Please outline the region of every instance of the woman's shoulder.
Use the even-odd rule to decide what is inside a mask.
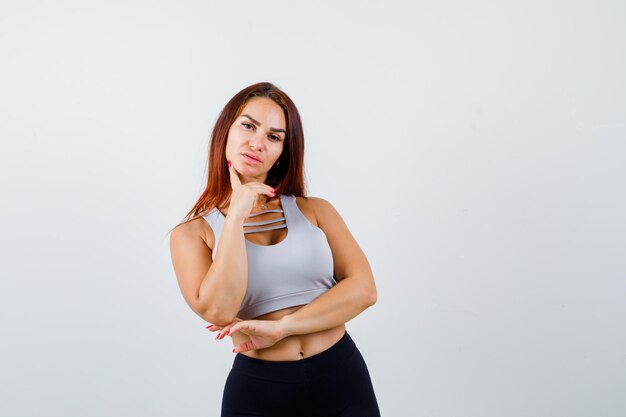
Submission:
[[[175,234],[180,237],[184,237],[194,239],[201,238],[212,251],[215,239],[213,230],[208,221],[205,217],[208,213],[203,214],[205,215],[201,215],[192,220],[179,224],[172,232],[172,237]]]
[[[324,218],[324,215],[330,212],[336,212],[332,204],[324,198],[312,196],[298,196],[296,199],[296,203],[301,212],[315,225],[319,227],[320,225],[320,220]]]
[[[321,197],[309,196],[296,196],[296,200],[299,205],[310,207],[313,209],[319,209],[323,210],[328,208],[333,207],[331,203],[328,200]]]

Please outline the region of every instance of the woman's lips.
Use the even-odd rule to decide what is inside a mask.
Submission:
[[[249,155],[242,154],[245,160],[252,164],[259,164],[262,162],[255,159],[248,156]]]

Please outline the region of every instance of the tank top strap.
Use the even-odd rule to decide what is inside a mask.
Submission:
[[[283,205],[284,217],[285,215],[288,227],[301,225],[308,221],[304,216],[304,215],[299,208],[296,201],[296,196],[292,195],[283,195],[281,199]]]

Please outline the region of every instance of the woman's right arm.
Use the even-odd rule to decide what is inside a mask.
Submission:
[[[202,230],[199,224],[186,223],[174,229],[170,237],[170,248],[173,265],[182,294],[190,308],[208,322],[218,325],[225,325],[234,321],[246,291],[248,271],[247,259],[243,231],[243,220],[227,215],[219,241],[219,249],[213,262],[211,250],[204,239]]]
[[[170,247],[172,260],[179,285],[185,299],[192,310],[210,323],[220,326],[224,326],[231,323],[235,320],[247,288],[248,266],[243,226],[244,220],[251,211],[254,201],[258,194],[265,194],[271,197],[275,195],[274,189],[266,184],[253,182],[242,185],[235,167],[229,164],[229,172],[232,191],[230,205],[218,243],[219,250],[212,262],[212,252],[203,238],[203,230],[197,222],[189,222],[175,228],[170,237]]]

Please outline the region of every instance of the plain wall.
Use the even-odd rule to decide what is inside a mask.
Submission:
[[[217,416],[223,385],[233,359],[229,340],[217,341],[182,299],[170,260],[168,230],[182,219],[203,190],[209,135],[221,108],[239,89],[258,81],[270,81],[285,90],[300,108],[305,130],[308,194],[327,199],[337,208],[370,261],[378,286],[378,303],[347,324],[369,367],[383,416],[435,417],[618,416],[626,415],[626,195],[626,7],[623,1],[442,1],[436,2],[132,1],[3,1],[0,5],[0,329],[0,416]]]

